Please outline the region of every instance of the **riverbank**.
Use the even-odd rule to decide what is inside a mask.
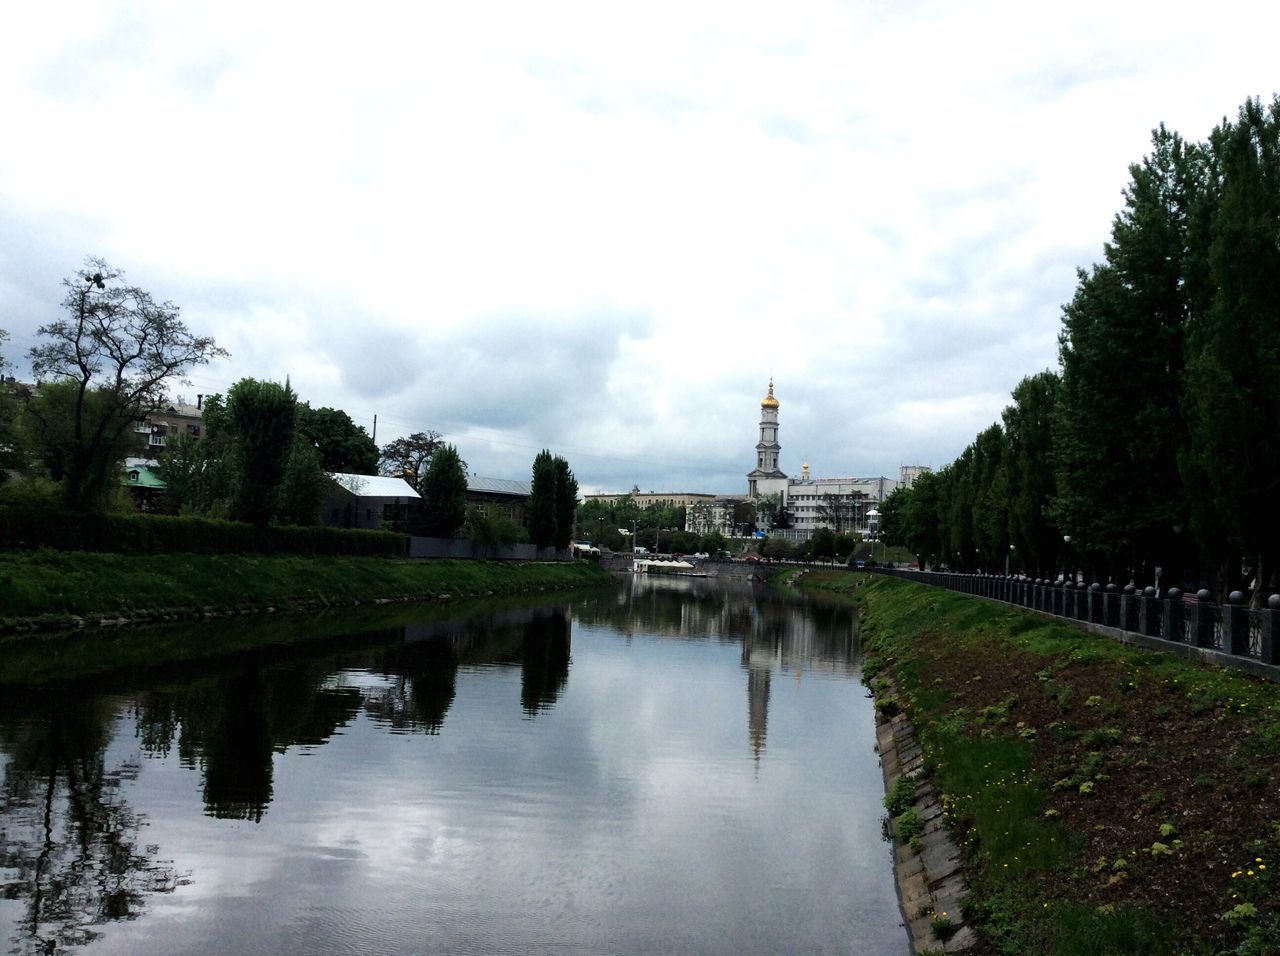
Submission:
[[[588,587],[609,582],[612,576],[590,562],[532,564],[454,560],[416,561],[395,558],[279,555],[130,555],[45,550],[0,553],[0,633],[115,625],[191,618],[409,601],[443,600],[456,597],[515,594]]]
[[[940,792],[944,815],[961,851],[969,890],[962,915],[978,933],[980,952],[1010,954],[1144,953],[1259,954],[1280,951],[1280,908],[1271,885],[1273,864],[1280,867],[1280,687],[1254,678],[1111,642],[1023,611],[906,581],[811,571],[803,585],[857,595],[867,658],[864,667],[882,714],[905,713],[922,748],[921,770]]]

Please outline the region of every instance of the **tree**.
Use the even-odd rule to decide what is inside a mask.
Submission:
[[[820,527],[813,535],[809,542],[809,548],[812,558],[819,560],[829,560],[834,557],[835,549],[835,535],[830,528]]]
[[[1060,348],[1062,372],[1054,446],[1058,493],[1053,509],[1055,518],[1087,562],[1122,582],[1139,575],[1171,550],[1174,527],[1185,523],[1185,493],[1176,462],[1185,434],[1181,397],[1189,304],[1183,276],[1188,253],[1189,192],[1196,176],[1194,151],[1189,153],[1180,137],[1162,127],[1153,133],[1153,152],[1140,163],[1130,167],[1131,182],[1125,191],[1126,208],[1116,217],[1103,264],[1079,273],[1077,293],[1064,309]]]
[[[147,291],[123,284],[123,273],[94,257],[74,277],[62,280],[67,292],[62,304],[67,315],[37,330],[46,341],[28,351],[36,377],[73,382],[69,439],[62,482],[65,502],[77,516],[97,507],[115,484],[119,438],[165,401],[167,385],[195,366],[229,354],[209,337],[194,336],[180,320],[178,307],[170,302],[156,303]]]
[[[432,456],[420,483],[420,493],[423,499],[423,531],[429,537],[452,538],[463,525],[466,518],[466,501],[467,479],[461,458],[453,445],[442,445]]]
[[[1274,506],[1280,494],[1280,279],[1280,255],[1276,225],[1280,218],[1280,100],[1277,96],[1268,107],[1252,99],[1243,104],[1234,123],[1223,123],[1209,138],[1204,186],[1195,214],[1197,250],[1203,254],[1189,278],[1196,304],[1189,334],[1190,349],[1185,400],[1190,439],[1181,459],[1197,539],[1219,566],[1223,591],[1250,582],[1240,576],[1241,557],[1251,566],[1255,606],[1270,591],[1280,556],[1280,523]]]
[[[330,480],[321,465],[320,452],[301,434],[295,433],[285,465],[278,490],[275,517],[280,524],[307,526],[318,524],[324,496],[330,485]]]
[[[60,485],[65,502],[68,477],[76,465],[72,457],[77,402],[79,406],[79,419],[87,429],[98,431],[100,424],[116,419],[120,412],[110,396],[95,387],[81,394],[75,382],[66,379],[39,385],[25,403],[18,424],[23,444],[50,479]],[[119,465],[128,454],[133,444],[132,428],[102,427],[98,451],[88,464],[92,468],[82,472],[80,477],[83,498],[95,507],[104,507],[111,492],[118,488],[120,476]]]
[[[382,447],[379,468],[382,475],[402,478],[421,493],[420,485],[430,459],[443,446],[439,432],[430,431],[418,432],[395,440]]]
[[[232,513],[235,518],[249,522],[260,528],[265,527],[276,514],[279,491],[293,446],[296,408],[296,399],[290,385],[245,378],[231,387],[227,399],[227,417],[231,432],[236,478]]]
[[[824,522],[837,534],[842,533],[853,528],[856,520],[856,507],[855,500],[849,496],[835,493],[824,493],[816,509],[816,515],[818,519]]]
[[[557,521],[556,495],[557,471],[554,459],[550,452],[544,448],[535,458],[532,468],[531,492],[526,513],[526,522],[532,543],[539,548],[551,546],[556,539]]]
[[[1063,542],[1062,533],[1049,517],[1049,507],[1055,491],[1053,467],[1053,418],[1061,380],[1056,373],[1047,370],[1023,379],[1013,391],[1013,404],[1005,408],[1002,414],[1007,445],[1007,465],[1009,525],[1014,558],[1013,567],[1047,577],[1056,570]]]
[[[552,539],[555,547],[562,550],[568,548],[572,539],[579,487],[573,473],[570,469],[566,459],[557,455],[554,459],[555,475],[555,511],[556,529]]]
[[[300,434],[317,450],[319,466],[324,472],[369,475],[377,475],[379,463],[379,450],[364,428],[356,425],[345,411],[327,407],[312,409],[307,402],[298,406],[296,427]]]

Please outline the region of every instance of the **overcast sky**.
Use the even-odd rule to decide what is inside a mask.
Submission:
[[[1129,173],[1160,121],[1198,141],[1248,97],[1280,91],[1280,5],[1260,3],[741,3],[352,4],[22,4],[7,10],[0,42],[0,318],[17,372],[39,326],[57,316],[61,281],[94,254],[125,270],[128,280],[180,305],[187,325],[231,350],[231,360],[197,370],[183,394],[221,392],[240,377],[285,378],[312,404],[341,407],[384,442],[411,430],[439,430],[480,475],[525,479],[540,447],[566,455],[584,489],[744,492],[769,376],[780,401],[782,469],[797,476],[805,459],[816,476],[895,476],[900,463],[946,464],[997,416],[1020,378],[1055,364],[1060,310],[1075,286],[1075,268],[1098,260]]]

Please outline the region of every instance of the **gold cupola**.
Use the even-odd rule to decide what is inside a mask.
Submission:
[[[768,393],[761,403],[762,408],[768,408],[777,409],[779,406],[779,402],[774,396],[773,392],[774,386],[772,377],[769,382]]]

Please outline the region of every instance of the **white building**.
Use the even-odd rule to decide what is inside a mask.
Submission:
[[[779,412],[780,403],[774,395],[774,383],[770,380],[768,393],[761,403],[761,416],[756,454],[756,467],[747,475],[749,499],[758,500],[763,497],[777,495],[780,508],[785,508],[791,520],[791,527],[773,532],[793,540],[807,540],[819,528],[826,527],[839,532],[867,532],[867,512],[875,508],[910,474],[911,481],[923,470],[922,466],[903,466],[898,480],[882,476],[871,478],[842,477],[836,478],[812,478],[806,461],[800,479],[791,479],[780,469]]]

